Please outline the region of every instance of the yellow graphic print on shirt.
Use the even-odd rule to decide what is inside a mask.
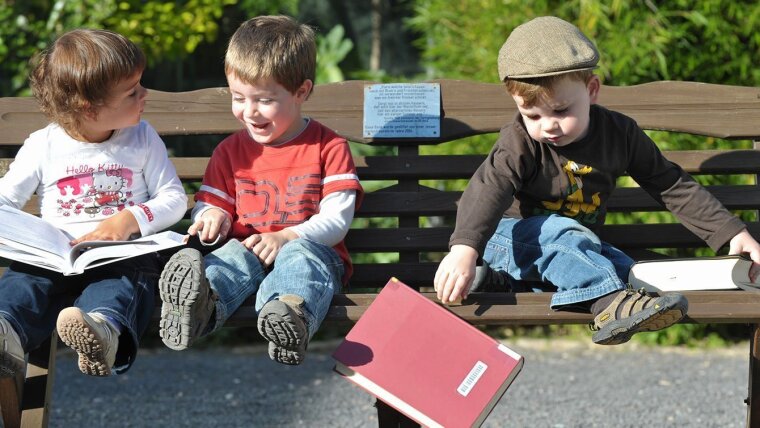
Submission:
[[[563,170],[569,178],[568,195],[566,199],[559,199],[556,201],[541,201],[545,208],[571,218],[574,218],[584,223],[596,223],[597,210],[601,202],[598,191],[591,196],[591,203],[584,202],[583,187],[582,177],[592,171],[591,166],[582,166],[573,161],[569,161],[563,166]]]

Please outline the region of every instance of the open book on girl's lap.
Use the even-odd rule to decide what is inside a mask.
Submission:
[[[750,259],[737,255],[724,256],[664,259],[640,261],[634,264],[629,275],[629,284],[634,288],[644,288],[648,291],[658,292],[677,291],[710,290],[730,290],[743,289],[755,291],[760,291],[760,281],[752,282],[749,277],[749,271],[753,263]]]
[[[0,257],[9,259],[70,275],[81,274],[86,269],[149,253],[184,245],[188,236],[171,231],[167,231],[127,241],[96,241],[82,242],[73,247],[69,243],[74,238],[42,219],[17,209],[3,205],[0,209]]]

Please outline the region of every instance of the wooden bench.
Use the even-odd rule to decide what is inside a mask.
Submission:
[[[442,115],[441,138],[433,140],[410,139],[366,141],[362,139],[363,89],[366,82],[356,81],[318,86],[305,107],[305,113],[359,144],[353,144],[358,171],[368,193],[346,240],[357,266],[349,289],[334,298],[327,322],[353,323],[358,320],[379,289],[392,275],[429,294],[438,259],[447,248],[460,191],[441,190],[420,180],[467,180],[486,155],[430,155],[428,147],[479,134],[494,134],[516,114],[514,104],[501,85],[461,81],[441,80]],[[677,82],[659,82],[629,87],[602,87],[600,104],[634,117],[644,129],[666,130],[708,137],[696,150],[665,151],[667,157],[695,175],[740,175],[750,177],[746,185],[717,185],[708,187],[729,209],[750,212],[749,230],[756,237],[760,237],[760,189],[753,180],[760,171],[760,88]],[[239,128],[231,113],[227,88],[211,88],[185,93],[150,92],[144,116],[166,139],[174,162],[184,182],[199,182],[211,151],[202,149],[199,158],[181,153],[199,152],[202,144],[187,138],[172,136],[213,135],[212,142]],[[760,427],[760,341],[760,293],[740,291],[686,292],[690,303],[687,323],[749,324],[748,426]],[[582,324],[591,321],[590,315],[549,310],[550,293],[473,294],[463,305],[450,308],[467,321],[480,325],[521,325]],[[3,379],[0,383],[0,406],[6,426],[47,426],[57,339],[30,353],[26,379]],[[637,258],[652,258],[651,249],[677,249],[706,247],[704,243],[677,223],[642,224],[633,218],[624,224],[608,224],[602,231],[601,237]],[[4,174],[15,150],[30,132],[45,125],[45,119],[38,111],[32,98],[1,98],[0,103],[0,148],[9,151],[0,157],[0,175]],[[663,211],[648,194],[632,186],[615,191],[610,203],[610,212],[629,213]],[[231,319],[229,325],[254,327],[255,313],[252,304],[246,304]],[[379,423],[383,426],[403,426],[404,419],[380,404]],[[713,137],[729,139],[718,150]],[[25,209],[37,212],[34,200]],[[366,255],[378,255],[374,262]]]

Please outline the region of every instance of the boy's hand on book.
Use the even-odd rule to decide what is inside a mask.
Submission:
[[[474,248],[464,245],[454,245],[451,249],[450,253],[446,255],[439,265],[434,280],[434,288],[440,301],[444,303],[452,303],[456,301],[461,297],[463,299],[467,297],[475,276],[475,268],[478,256],[477,252]]]
[[[749,233],[747,229],[744,229],[736,235],[730,240],[729,247],[729,254],[734,255],[746,254],[754,263],[749,272],[750,281],[754,283],[759,279],[758,275],[760,272],[760,245]]]
[[[139,225],[133,214],[128,210],[123,210],[117,214],[106,219],[100,222],[95,230],[80,237],[70,242],[70,245],[74,246],[81,242],[90,241],[119,241],[128,240],[132,234],[140,233]]]
[[[286,243],[299,237],[296,233],[289,229],[283,229],[282,231],[258,234],[251,235],[243,241],[243,245],[254,253],[262,263],[266,267],[270,266],[275,260],[279,252]]]
[[[188,234],[193,235],[198,235],[199,240],[205,243],[212,243],[225,239],[231,228],[231,220],[229,215],[223,210],[217,208],[213,208],[204,212],[198,220],[189,227]]]

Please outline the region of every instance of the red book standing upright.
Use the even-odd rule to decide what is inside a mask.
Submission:
[[[418,422],[429,427],[463,427],[480,426],[521,369],[524,361],[521,356],[452,313],[393,277],[378,295],[333,354],[336,364],[335,370],[386,403]]]

